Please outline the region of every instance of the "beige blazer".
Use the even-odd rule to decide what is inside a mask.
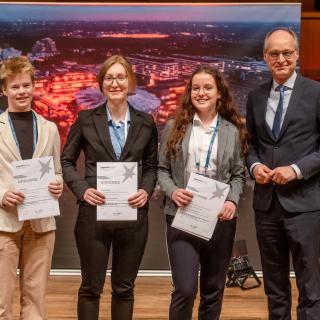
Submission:
[[[11,232],[17,232],[22,228],[23,222],[18,221],[17,212],[16,208],[12,209],[4,208],[2,204],[3,196],[6,191],[14,189],[13,177],[11,167],[11,162],[13,161],[22,160],[14,139],[8,119],[8,111],[6,111],[0,115],[0,231]],[[38,141],[34,153],[33,158],[49,156],[53,156],[56,178],[57,180],[62,182],[62,172],[60,162],[60,138],[57,128],[55,124],[45,119],[41,116],[35,113],[36,115],[38,130]],[[55,230],[56,226],[54,217],[45,218],[30,220],[31,227],[36,232],[46,232],[51,230]]]
[[[230,185],[230,190],[227,199],[237,204],[245,182],[244,167],[244,161],[241,156],[241,147],[239,133],[238,129],[231,123],[221,117],[221,125],[218,133],[217,166],[216,180],[226,183]],[[192,128],[191,122],[188,126],[180,147],[178,150],[176,157],[169,157],[166,151],[167,140],[174,125],[174,120],[170,119],[162,134],[159,155],[158,180],[161,187],[165,194],[165,206],[164,210],[165,214],[175,215],[177,208],[176,204],[171,199],[172,193],[178,188],[185,188],[187,184],[185,180],[185,171],[187,160],[189,141]]]

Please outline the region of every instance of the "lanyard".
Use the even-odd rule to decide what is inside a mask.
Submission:
[[[122,152],[123,147],[127,137],[128,131],[128,113],[129,112],[128,108],[124,119],[124,140],[123,142],[116,127],[113,121],[110,113],[108,109],[107,115],[107,120],[111,120],[110,124],[111,124],[112,129],[120,147],[120,148]],[[110,119],[108,119],[109,116]]]
[[[211,138],[207,153],[205,164],[204,166],[205,172],[206,173],[209,166],[209,163],[211,155],[213,145],[219,128],[220,122],[219,115],[217,121],[217,122],[213,132]],[[200,170],[200,155],[198,143],[198,140],[195,133],[195,127],[193,127],[193,134],[195,146],[195,162],[198,173]]]
[[[33,136],[33,154],[35,149],[38,139],[38,130],[36,117],[33,111],[32,112],[32,118]],[[9,113],[8,114],[8,118],[11,130],[17,147],[20,153],[20,147],[19,142],[17,137],[16,132],[14,127]]]

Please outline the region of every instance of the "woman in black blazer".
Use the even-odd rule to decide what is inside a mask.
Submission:
[[[64,180],[76,197],[79,203],[79,212],[75,228],[75,236],[81,263],[82,281],[78,295],[78,319],[85,320],[94,320],[99,318],[99,304],[100,296],[103,290],[111,244],[113,252],[111,280],[112,290],[112,302],[111,311],[113,320],[123,320],[132,319],[134,295],[134,282],[138,272],[147,239],[148,227],[147,215],[148,209],[148,200],[152,194],[156,182],[157,162],[157,131],[152,116],[137,110],[128,104],[127,98],[135,89],[135,79],[132,67],[126,59],[118,55],[114,55],[104,62],[97,77],[101,91],[107,98],[107,103],[95,109],[80,112],[78,118],[72,126],[61,158]],[[138,162],[138,192],[127,199],[130,206],[138,208],[137,221],[129,222],[118,222],[96,221],[96,206],[108,201],[96,188],[97,173],[96,162],[114,162],[112,161],[131,162]],[[85,154],[85,177],[81,176],[76,167],[76,163],[81,151]]]

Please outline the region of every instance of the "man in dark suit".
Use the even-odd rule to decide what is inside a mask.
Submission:
[[[247,105],[247,125],[251,138],[251,142],[247,166],[255,181],[253,206],[255,211],[256,229],[261,256],[265,291],[268,297],[269,320],[291,320],[291,290],[289,278],[291,252],[299,295],[297,314],[298,320],[320,320],[320,272],[319,259],[320,237],[320,91],[320,84],[296,74],[295,69],[298,58],[298,42],[295,33],[286,29],[276,29],[266,35],[264,46],[264,58],[273,77],[271,81],[260,86],[249,94]]]

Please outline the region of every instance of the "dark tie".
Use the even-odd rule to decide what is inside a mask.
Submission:
[[[274,119],[273,125],[272,128],[272,132],[274,136],[275,139],[277,139],[279,135],[281,127],[281,121],[283,110],[284,92],[286,89],[286,87],[282,85],[280,85],[275,89],[280,92],[280,96]]]

